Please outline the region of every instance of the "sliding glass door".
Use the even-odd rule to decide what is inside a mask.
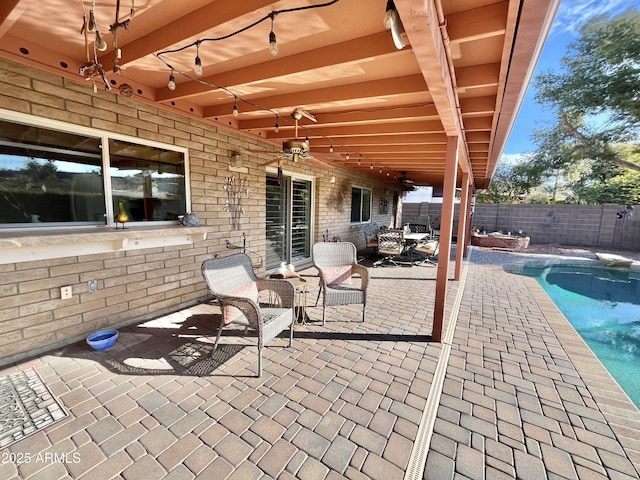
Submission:
[[[275,174],[267,173],[266,184],[266,269],[277,268],[281,262],[296,263],[310,258],[310,253],[312,229],[312,184],[310,180],[301,179],[285,175],[280,182]]]

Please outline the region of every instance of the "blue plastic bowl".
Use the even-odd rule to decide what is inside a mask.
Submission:
[[[118,336],[118,330],[106,330],[94,333],[87,337],[86,342],[95,350],[104,350],[110,348],[115,342]]]

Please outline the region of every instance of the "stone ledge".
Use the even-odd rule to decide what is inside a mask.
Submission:
[[[481,235],[475,234],[471,236],[471,245],[476,246],[490,248],[497,248],[513,250],[523,250],[527,248],[530,241],[530,237],[525,237],[502,235]]]
[[[0,237],[0,264],[68,257],[82,255],[106,253],[117,251],[164,247],[190,244],[207,239],[211,229],[206,227],[186,227],[170,225],[163,227],[138,227],[119,229],[108,227],[101,227],[94,229],[70,229],[50,231],[32,231],[27,234],[23,231],[1,232]]]

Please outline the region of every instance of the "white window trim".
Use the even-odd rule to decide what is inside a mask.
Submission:
[[[111,182],[109,156],[109,139],[117,140],[179,152],[184,155],[185,167],[185,203],[187,212],[191,211],[190,172],[188,148],[186,148],[131,136],[114,133],[103,130],[36,116],[4,109],[0,109],[0,119],[57,130],[73,134],[84,135],[101,139],[102,147],[102,162],[105,196],[111,200]],[[48,231],[55,229],[78,228],[78,226],[60,226],[50,225],[45,227],[16,227],[0,228],[0,231],[25,231],[29,230]],[[108,227],[115,227],[112,201],[107,201],[106,205],[107,225],[84,226],[81,228],[98,229]],[[159,227],[178,224],[178,220],[173,221],[129,222],[129,226]]]
[[[357,188],[361,190],[361,192],[364,190],[368,190],[370,193],[370,202],[369,209],[370,211],[369,220],[363,221],[362,220],[358,221],[351,221],[350,224],[353,225],[358,225],[370,223],[372,222],[373,210],[372,211],[373,205],[373,188],[357,185],[351,185],[352,193],[354,188]],[[352,208],[353,210],[353,205],[352,204],[349,213],[351,219]],[[360,217],[362,217],[362,209],[360,212]],[[362,193],[361,195],[361,201],[362,199]]]

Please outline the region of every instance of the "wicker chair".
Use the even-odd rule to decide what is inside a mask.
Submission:
[[[357,263],[357,254],[355,245],[348,242],[325,242],[314,244],[312,248],[312,258],[314,267],[318,270],[320,277],[320,289],[316,302],[316,306],[321,292],[323,295],[323,326],[326,320],[326,307],[340,305],[359,304],[363,305],[362,321],[365,321],[367,291],[370,277],[368,269]],[[360,287],[351,284],[351,278],[354,273],[361,277],[361,283]]]
[[[252,329],[257,330],[258,344],[258,377],[262,376],[262,347],[267,344],[288,326],[290,330],[289,339],[289,347],[292,343],[293,335],[295,288],[289,281],[276,279],[260,279],[255,275],[249,255],[242,253],[232,255],[204,261],[201,267],[202,274],[210,291],[220,302],[222,310],[222,317],[214,347],[216,349],[224,326],[231,323],[239,324]],[[259,291],[270,290],[270,298],[277,297],[279,301],[279,307],[264,307],[259,304],[258,299]]]

